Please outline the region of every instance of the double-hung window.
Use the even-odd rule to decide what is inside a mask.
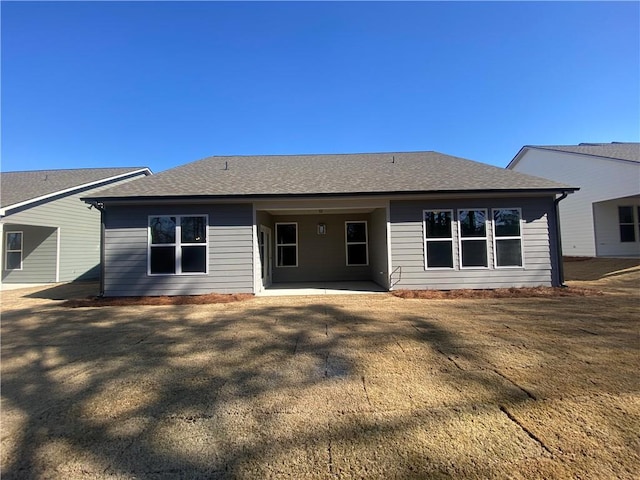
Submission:
[[[636,238],[635,231],[635,226],[633,206],[619,206],[618,211],[620,235],[620,242],[635,242]],[[638,213],[640,216],[640,207],[638,207]]]
[[[425,256],[426,268],[453,268],[453,233],[452,226],[453,210],[424,210],[423,226],[425,249]]]
[[[487,240],[487,211],[483,209],[458,210],[459,239],[460,243],[460,262],[461,268],[475,268],[488,267]]]
[[[346,248],[346,266],[364,266],[368,265],[368,240],[367,221],[347,221],[345,224]]]
[[[503,209],[493,209],[494,261],[496,267],[523,267],[523,262],[522,245],[521,210],[518,208],[505,208]]]
[[[207,215],[174,215],[170,216],[149,216],[149,235],[148,274],[153,275],[171,275],[200,274],[207,273],[207,239],[208,219]]]
[[[5,270],[22,270],[23,248],[23,232],[7,232],[6,234],[6,245],[5,266]]]
[[[297,223],[276,223],[276,265],[279,267],[298,267],[298,240]]]

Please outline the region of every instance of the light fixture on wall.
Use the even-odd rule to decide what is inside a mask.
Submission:
[[[317,234],[320,235],[325,235],[326,233],[326,224],[322,223],[318,223],[317,226]]]

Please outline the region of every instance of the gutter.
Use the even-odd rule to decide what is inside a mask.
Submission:
[[[563,258],[562,249],[561,230],[560,226],[559,203],[568,196],[569,193],[573,193],[573,191],[564,191],[559,198],[554,199],[554,207],[556,222],[556,235],[557,249],[556,254],[557,258],[559,286],[562,288],[566,288],[567,286],[564,282],[564,277]]]

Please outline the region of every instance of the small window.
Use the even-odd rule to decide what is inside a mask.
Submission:
[[[207,273],[207,231],[208,219],[206,215],[195,215],[193,216],[155,216],[149,217],[149,275],[173,275]]]
[[[5,270],[22,270],[23,248],[23,232],[6,232],[6,245],[5,266]]]
[[[483,209],[475,209],[471,210],[458,210],[458,217],[460,240],[460,264],[462,268],[484,268],[488,267],[487,241],[487,230],[486,226],[487,218],[487,211]]]
[[[453,210],[433,210],[431,211],[424,211],[424,222],[423,227],[425,238],[425,268],[453,268],[453,239],[452,224]]]
[[[368,240],[367,221],[354,221],[352,222],[345,222],[346,252],[346,262],[347,266],[364,266],[368,265]]]
[[[276,265],[279,267],[298,267],[298,246],[297,223],[276,223]]]
[[[493,224],[495,259],[495,267],[523,267],[521,220],[521,210],[516,207],[511,209],[493,209]]]
[[[632,206],[619,206],[618,209],[620,236],[620,242],[636,242],[635,226],[634,215],[634,210]],[[640,206],[639,208],[639,215],[640,213]]]

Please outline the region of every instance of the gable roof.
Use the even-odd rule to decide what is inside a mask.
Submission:
[[[617,160],[629,161],[633,162],[640,163],[640,143],[628,142],[614,142],[610,143],[581,143],[578,145],[557,145],[543,146],[525,145],[505,168],[510,169],[517,163],[527,149],[536,149],[578,154]]]
[[[87,200],[119,200],[167,197],[225,197],[356,195],[368,194],[479,191],[544,190],[572,190],[571,187],[552,181],[515,172],[473,161],[430,151],[403,153],[339,154],[244,156],[210,157],[103,191]]]
[[[0,173],[0,206],[3,211],[12,208],[25,205],[59,195],[99,185],[138,173],[151,174],[150,170],[146,167],[122,167],[120,168],[102,168],[68,169],[4,172]]]

